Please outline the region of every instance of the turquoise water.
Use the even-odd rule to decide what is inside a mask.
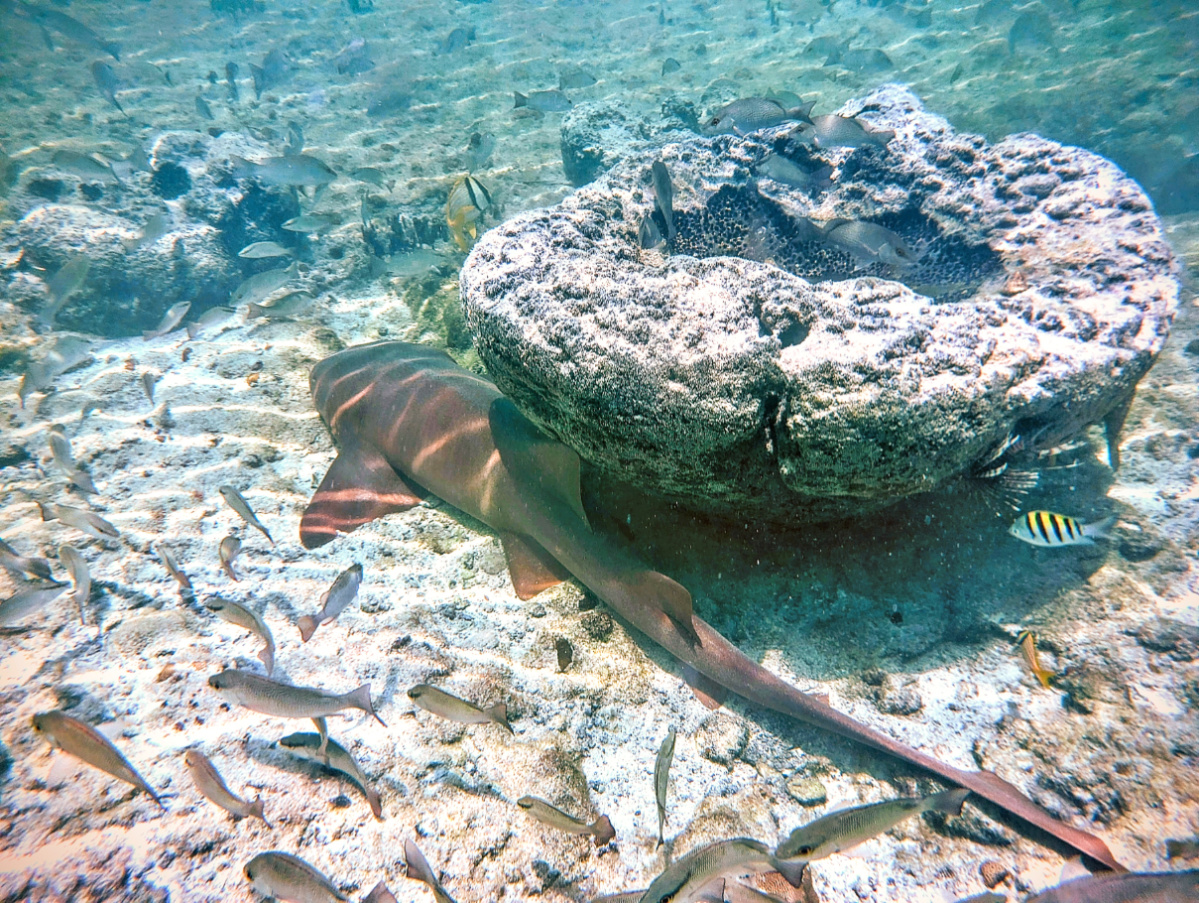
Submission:
[[[691,691],[679,660],[717,648],[674,646],[688,617],[660,620],[637,579],[667,575],[705,621],[764,669],[890,739],[962,771],[993,770],[1059,821],[1094,835],[1133,872],[1186,871],[1199,830],[1199,605],[1195,583],[1199,445],[1193,276],[1199,261],[1199,13],[1188,3],[555,2],[26,2],[0,0],[0,530],[11,550],[0,573],[0,900],[335,899],[243,871],[253,856],[273,851],[299,856],[355,901],[383,880],[399,900],[431,899],[405,844],[416,843],[453,900],[590,900],[640,889],[697,846],[743,836],[775,847],[792,829],[836,809],[942,789],[929,771],[755,702],[755,671]],[[771,873],[754,885],[782,900],[955,901],[988,889],[1019,901],[1078,874],[1073,848],[973,795],[961,816],[925,814],[812,865],[798,890]],[[419,342],[499,385],[521,409],[505,434],[486,393],[371,406],[350,432],[329,435],[336,414],[309,392],[313,366],[344,348],[379,341]],[[266,676],[261,640],[213,612],[217,597],[244,605],[273,632],[277,680],[342,694],[367,684],[383,724],[352,708],[328,725],[383,803],[377,820],[354,782],[288,753],[282,734],[312,729],[216,693],[207,678],[228,667]],[[391,422],[422,445],[414,459],[398,441],[378,470],[425,501],[334,523],[347,533],[318,548],[301,521],[338,450],[352,460]],[[758,96],[897,132],[854,149],[774,131],[707,139],[696,130],[733,100]],[[31,718],[56,709],[102,731],[166,803],[46,745]],[[789,380],[814,346],[829,351],[828,395],[776,392],[774,358],[740,382],[729,376],[743,343],[774,347]],[[983,160],[950,199],[936,193],[966,157],[911,129],[887,85],[967,135]],[[204,752],[238,797],[264,801],[266,819],[233,820],[197,790],[182,757]],[[590,825],[608,816],[617,838],[602,845],[535,820],[515,801],[538,795]],[[362,587],[303,643],[294,627],[352,564],[363,566]],[[491,711],[465,724],[422,710],[406,692],[428,682]],[[953,342],[990,316],[1031,324],[1028,349],[1006,333],[974,361]],[[1009,166],[1018,236],[971,218]],[[663,847],[657,846],[654,758],[669,728],[677,728]],[[1023,170],[983,148],[1022,132],[1063,144]],[[523,593],[511,532],[566,569]],[[494,456],[418,471],[469,429],[495,439]],[[833,217],[874,224],[919,267],[881,255],[866,239],[832,238]],[[852,339],[908,319],[912,333],[858,367]],[[535,515],[476,489],[500,462]],[[1109,327],[1137,348],[1136,362],[1086,357]],[[942,418],[903,386],[953,384]],[[652,161],[666,161],[677,235],[652,184]],[[640,266],[645,289],[613,290],[621,263]],[[801,168],[795,184],[763,169],[769,152]],[[239,514],[223,486],[238,489],[263,531]],[[887,362],[929,348],[907,372]],[[995,360],[1028,378],[1010,387]],[[734,873],[725,899],[747,899]]]

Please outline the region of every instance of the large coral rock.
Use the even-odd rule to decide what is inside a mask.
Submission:
[[[698,510],[801,523],[813,517],[863,512],[967,474],[1011,433],[1054,443],[1108,417],[1113,424],[1162,345],[1177,305],[1176,267],[1150,203],[1142,189],[1105,158],[1024,133],[991,145],[979,136],[957,133],[906,89],[892,84],[840,110],[897,133],[885,148],[815,150],[779,136],[695,139],[627,159],[553,208],[523,214],[482,237],[461,273],[461,296],[479,353],[502,390],[526,413],[607,474]],[[877,263],[865,269],[804,225],[837,217],[872,220],[897,232],[922,252],[918,265],[902,270]],[[678,234],[669,259],[638,248],[638,225],[653,209],[649,164],[660,157],[672,173]],[[754,176],[754,169],[775,148],[809,166],[832,165],[833,186],[796,188]]]

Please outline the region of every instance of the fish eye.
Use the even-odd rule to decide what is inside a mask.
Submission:
[[[796,851],[796,855],[802,856],[811,854],[814,850],[814,846],[810,845],[806,845],[799,847]]]

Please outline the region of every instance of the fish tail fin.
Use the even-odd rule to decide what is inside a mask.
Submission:
[[[383,821],[381,800],[377,791],[369,787],[364,787],[365,794],[372,813],[376,820]]]
[[[167,811],[167,807],[163,801],[163,797],[167,794],[159,794],[151,787],[143,781],[143,789],[152,797],[154,801],[163,811]]]
[[[528,97],[518,92],[514,92],[514,109],[528,106]]]
[[[816,101],[811,101],[801,104],[787,111],[787,116],[789,119],[810,122],[810,115],[815,106]]]
[[[116,61],[120,62],[120,56],[121,44],[114,42],[103,45],[103,49],[112,56]]]
[[[302,642],[306,643],[314,634],[318,626],[317,620],[311,616],[305,615],[298,620],[297,625],[301,636]]]
[[[603,846],[615,839],[616,833],[607,815],[601,815],[591,826],[595,836],[594,841],[597,847]]]
[[[1115,524],[1117,519],[1115,514],[1095,523],[1084,525],[1083,530],[1084,540],[1088,540],[1093,541],[1097,539],[1110,539],[1111,531]]]
[[[505,703],[499,702],[492,706],[483,710],[485,715],[495,723],[503,727],[513,734],[515,733],[508,721],[507,708]]]
[[[382,726],[386,727],[386,724],[377,714],[373,706],[370,693],[370,684],[364,684],[347,695],[346,700],[352,705],[361,709],[377,720]]]
[[[259,818],[266,824],[268,828],[273,827],[265,817],[264,812],[264,802],[260,796],[248,807],[248,814]]]
[[[801,886],[802,879],[804,871],[807,865],[807,860],[779,860],[775,859],[772,863],[779,872],[791,886],[797,888]]]
[[[248,306],[246,319],[250,320],[262,317],[267,316],[268,312],[267,308],[257,303],[251,302]]]
[[[964,788],[954,788],[934,794],[929,800],[929,811],[935,811],[957,816],[961,814],[962,806],[970,791]]]

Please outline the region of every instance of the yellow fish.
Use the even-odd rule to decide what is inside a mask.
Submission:
[[[1016,642],[1020,647],[1022,656],[1032,673],[1045,688],[1050,688],[1050,681],[1054,674],[1043,668],[1039,662],[1036,646],[1036,636],[1032,631],[1024,630],[1019,633]]]
[[[446,220],[451,236],[459,248],[464,251],[469,250],[478,236],[478,225],[486,211],[493,206],[492,198],[486,187],[476,178],[468,174],[457,181],[452,188],[447,199],[446,212]]]

